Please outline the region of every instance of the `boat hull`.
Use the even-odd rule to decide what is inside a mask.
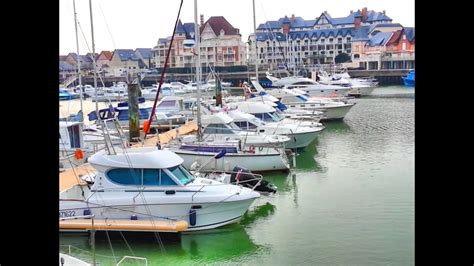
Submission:
[[[375,88],[376,87],[356,87],[352,89],[351,89],[348,94],[350,96],[368,96],[372,93]]]
[[[415,80],[413,79],[403,78],[404,84],[405,86],[410,87],[414,87],[415,85]]]
[[[203,193],[198,191],[200,186],[196,186],[196,191],[182,191],[176,190],[175,194],[170,195],[166,195],[163,189],[161,192],[154,191],[144,192],[140,195],[139,191],[132,193],[128,192],[117,192],[115,193],[107,192],[108,197],[104,197],[105,193],[97,192],[92,195],[87,201],[76,202],[64,201],[60,201],[60,209],[59,213],[75,214],[75,216],[79,216],[83,215],[85,210],[90,210],[96,219],[105,219],[130,220],[132,215],[136,215],[137,220],[169,221],[170,219],[186,221],[189,225],[187,231],[194,231],[211,229],[238,222],[256,198],[252,197],[241,200],[232,200],[232,196],[221,200],[209,200],[206,202],[201,202],[198,195],[194,197],[194,203],[191,199],[192,194]],[[185,203],[180,203],[181,198],[186,198]],[[191,210],[195,210],[195,216],[191,214]],[[171,202],[170,198],[174,198],[175,203]],[[116,194],[115,197],[110,194]]]
[[[288,170],[289,168],[288,159],[279,153],[275,152],[276,153],[258,154],[249,153],[233,154],[227,153],[223,158],[214,160],[216,161],[203,166],[202,170],[215,171],[228,171],[232,170],[234,166],[238,165],[254,172],[258,172],[282,170]],[[189,169],[193,163],[197,162],[201,165],[207,162],[216,155],[215,153],[190,151],[175,149],[177,150],[170,149],[184,159],[183,166]]]

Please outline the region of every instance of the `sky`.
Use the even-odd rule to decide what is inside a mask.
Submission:
[[[181,0],[92,0],[92,7],[94,30],[95,51],[99,53],[103,50],[149,48],[156,46],[158,39],[171,36]],[[364,7],[379,12],[386,11],[386,15],[393,19],[393,22],[408,27],[413,27],[415,18],[414,11],[414,0],[328,0],[324,1],[306,0],[255,0],[256,18],[257,26],[269,20],[277,20],[281,17],[295,15],[307,20],[317,18],[322,12],[327,11],[333,18],[347,16],[351,10],[356,11]],[[210,16],[224,16],[235,28],[239,28],[242,35],[242,41],[247,41],[248,35],[253,32],[253,21],[252,0],[198,0],[198,16],[203,13],[205,22]],[[76,42],[74,22],[73,0],[60,0],[60,33],[60,55],[66,55],[70,52],[76,52]],[[92,51],[89,0],[76,0],[76,9],[79,25],[78,29],[80,54],[85,54]],[[183,23],[194,21],[194,0],[184,0],[180,16]]]

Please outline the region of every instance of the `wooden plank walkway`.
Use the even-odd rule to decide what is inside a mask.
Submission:
[[[132,146],[138,145],[141,146],[155,146],[159,139],[161,144],[166,144],[170,142],[171,140],[176,138],[178,134],[180,135],[184,135],[192,133],[196,131],[197,131],[197,122],[195,121],[190,121],[185,124],[179,127],[180,128],[173,129],[168,131],[146,139],[144,142],[144,144],[140,143],[134,144]]]
[[[95,170],[89,163],[82,165],[77,167],[68,169],[65,171],[60,173],[59,176],[59,192],[65,191],[66,190],[76,185],[86,185],[86,183],[80,178],[82,175],[86,175],[95,171]]]

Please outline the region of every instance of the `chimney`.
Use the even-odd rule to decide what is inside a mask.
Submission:
[[[292,14],[291,19],[293,22],[295,20],[295,16],[296,15]]]
[[[367,7],[364,7],[362,10],[361,14],[362,16],[362,22],[366,22],[367,18],[368,18],[368,14]]]
[[[350,14],[354,13],[353,12],[353,10],[350,10]]]
[[[204,15],[202,14],[200,14],[200,24],[201,26],[204,25]]]
[[[385,15],[386,15],[386,11],[384,9],[382,13]]]
[[[358,30],[360,26],[361,22],[361,18],[359,17],[355,17],[354,20],[354,24],[355,30]]]

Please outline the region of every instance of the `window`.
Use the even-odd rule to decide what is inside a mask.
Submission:
[[[163,186],[176,186],[177,184],[175,182],[164,170],[160,169],[160,185]]]
[[[238,127],[242,129],[246,129],[247,127],[246,122],[244,121],[240,122],[242,121],[234,121],[234,122]]]
[[[141,185],[141,174],[142,170],[140,169],[118,168],[107,171],[107,175],[108,179],[113,182],[122,185]]]
[[[248,122],[248,129],[256,129],[257,127],[258,126],[252,123]]]
[[[192,181],[193,180],[193,176],[184,168],[180,165],[167,169],[176,177],[177,177],[182,184],[185,185]]]
[[[153,185],[159,185],[159,175],[160,169],[144,169],[143,172],[143,184],[152,186]]]
[[[224,124],[209,124],[205,129],[203,133],[206,134],[234,134],[234,132]]]
[[[70,140],[70,144],[71,148],[80,148],[80,138],[79,125],[75,125],[67,128],[68,130]]]

